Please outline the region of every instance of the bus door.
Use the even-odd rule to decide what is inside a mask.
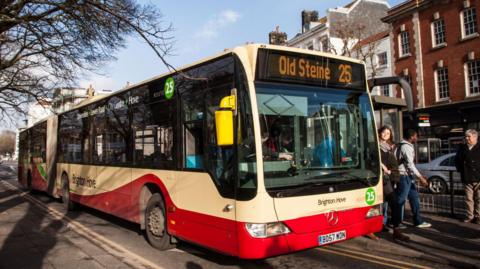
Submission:
[[[235,217],[235,193],[234,189],[235,177],[234,172],[235,162],[234,145],[224,147],[217,145],[217,141],[215,125],[215,114],[223,97],[230,95],[231,83],[208,88],[203,91],[197,91],[197,94],[185,93],[181,96],[181,106],[182,110],[181,123],[183,142],[182,172],[177,178],[177,184],[174,190],[174,200],[178,200],[178,205],[193,213],[184,215],[179,233],[183,236],[194,242],[229,253],[236,253],[237,249]]]

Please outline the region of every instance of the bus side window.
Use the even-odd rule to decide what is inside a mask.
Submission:
[[[184,139],[184,167],[192,169],[203,169],[204,166],[203,161],[204,148],[203,141],[203,121],[204,117],[203,106],[203,102],[198,102],[204,98],[200,96],[192,96],[183,100],[182,108],[184,109],[183,121]]]
[[[151,167],[169,169],[174,167],[173,159],[174,153],[174,135],[173,131],[174,117],[173,102],[167,101],[150,104],[141,104],[133,109],[134,161],[136,167]]]
[[[92,129],[92,135],[91,139],[93,139],[92,143],[93,149],[92,153],[93,155],[93,164],[103,164],[105,155],[104,154],[104,145],[105,123],[105,102],[101,102],[95,105],[96,112],[92,117],[93,124]]]
[[[127,107],[123,105],[127,97],[125,93],[125,96],[114,96],[109,99],[106,111],[106,123],[104,147],[105,151],[105,155],[104,159],[106,164],[124,164],[132,162],[132,156],[130,148],[132,136],[131,129],[131,123],[129,119],[128,111]]]

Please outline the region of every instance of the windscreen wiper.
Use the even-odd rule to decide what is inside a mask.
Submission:
[[[295,185],[291,186],[287,189],[279,191],[276,193],[276,197],[279,198],[291,196],[295,194],[299,193],[307,189],[318,186],[321,186],[338,182],[339,181],[317,181],[313,182],[309,182],[304,184]]]
[[[354,175],[353,175],[349,173],[346,173],[342,175],[344,178],[348,178],[349,180],[346,182],[356,182],[356,181],[360,182],[368,187],[372,187],[374,185],[371,183],[371,179],[368,177],[361,177]]]

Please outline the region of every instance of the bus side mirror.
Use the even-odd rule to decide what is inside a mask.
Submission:
[[[223,98],[222,99],[219,106],[219,110],[215,111],[216,134],[217,146],[230,146],[234,144],[234,136],[233,115],[236,108],[236,95],[231,95]]]

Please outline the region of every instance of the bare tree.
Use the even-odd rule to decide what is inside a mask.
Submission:
[[[16,137],[15,133],[11,131],[5,130],[0,133],[0,155],[5,155],[7,152],[10,156],[14,153],[15,149],[15,137]]]
[[[85,71],[97,71],[107,62],[115,59],[114,53],[125,45],[126,37],[135,33],[150,46],[167,67],[172,68],[163,58],[172,50],[171,24],[163,27],[162,15],[156,6],[139,4],[134,0],[1,0],[0,5],[0,120],[7,118],[12,120],[15,113],[25,113],[25,104],[33,100],[40,100],[50,96],[53,88],[75,84],[77,78]]]
[[[361,22],[343,20],[335,24],[335,27],[332,27],[330,42],[329,47],[330,51],[335,54],[359,59],[365,62],[371,69],[371,77],[375,77],[377,72],[376,67],[375,56],[380,43],[379,40],[368,41],[368,38],[372,36],[372,31],[369,29]],[[335,45],[332,41],[334,37],[339,42]]]

